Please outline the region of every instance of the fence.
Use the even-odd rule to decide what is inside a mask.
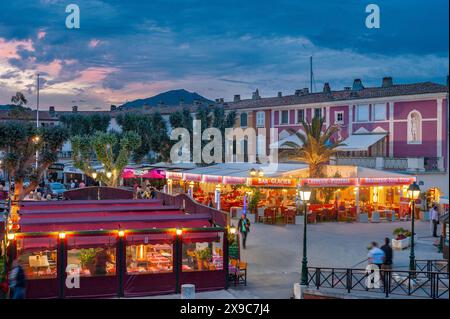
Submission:
[[[374,275],[365,269],[329,268],[309,268],[308,270],[308,286],[316,287],[317,289],[324,288],[333,288],[346,290],[349,294],[353,291],[360,291],[377,293],[382,294],[387,298],[391,295],[438,299],[449,299],[449,279],[448,272],[422,271],[417,271],[381,270],[380,275],[378,288],[368,288],[371,286],[378,286],[370,283]]]
[[[448,261],[446,260],[415,260],[415,269],[419,271],[446,273],[450,272],[449,271],[448,266]]]

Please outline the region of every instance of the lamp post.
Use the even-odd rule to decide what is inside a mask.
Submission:
[[[308,277],[307,254],[307,202],[309,201],[311,194],[311,190],[309,187],[305,185],[299,191],[300,198],[303,203],[304,209],[304,219],[303,242],[303,257],[302,261],[301,280],[301,285],[303,286],[307,286],[308,282]]]
[[[420,188],[418,184],[414,181],[409,187],[407,192],[408,196],[408,197],[411,201],[411,227],[410,258],[409,270],[414,271],[415,269],[415,262],[414,241],[414,235],[415,229],[414,231],[415,221],[415,201],[419,198],[420,192]]]

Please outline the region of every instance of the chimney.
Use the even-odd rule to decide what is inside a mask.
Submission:
[[[224,98],[220,98],[220,103],[224,103]]]
[[[303,94],[304,95],[309,94],[309,88],[303,88],[302,92]]]
[[[76,113],[77,111],[78,113],[78,107],[77,106],[73,106],[72,108],[72,112]]]
[[[55,107],[54,106],[50,106],[49,109],[50,116],[54,116],[55,114]]]
[[[241,100],[240,95],[234,95],[234,102],[239,102]]]
[[[111,113],[112,112],[117,110],[117,106],[115,105],[111,105],[110,108]]]
[[[332,93],[331,92],[330,84],[327,82],[325,82],[324,85],[323,89],[323,93],[328,94]]]
[[[300,96],[301,94],[301,90],[300,91],[299,89],[295,90],[295,94],[294,92],[295,96]]]
[[[344,87],[345,92],[346,91],[350,91],[351,89],[351,87]]]
[[[216,98],[215,101],[216,103],[220,103],[220,98]]]
[[[356,91],[364,89],[364,87],[362,83],[361,79],[355,79],[353,83],[352,89]]]
[[[385,88],[393,86],[393,81],[392,77],[383,77],[382,82],[382,88]]]
[[[277,95],[279,99],[280,98],[282,97],[282,93],[280,90]]]
[[[256,89],[256,91],[252,93],[252,99],[260,99],[259,90],[260,89]]]

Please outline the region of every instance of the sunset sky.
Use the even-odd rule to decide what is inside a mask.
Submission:
[[[41,108],[53,105],[60,110],[76,105],[82,110],[105,109],[111,104],[119,104],[138,98],[148,97],[167,90],[183,88],[211,99],[222,97],[229,101],[236,93],[247,99],[257,87],[262,96],[274,96],[278,90],[290,95],[297,89],[309,86],[309,55],[314,57],[315,82],[317,90],[321,90],[324,82],[330,82],[332,89],[341,89],[352,84],[354,78],[361,78],[366,86],[380,85],[382,76],[391,75],[396,83],[427,81],[445,83],[449,64],[449,33],[448,0],[347,0],[238,1],[154,0],[144,1],[94,0],[72,1],[52,0],[0,0],[0,104],[8,104],[15,91],[22,91],[30,101],[30,106],[34,108],[36,97],[36,73],[42,74],[41,89]],[[381,8],[381,29],[367,29],[365,7],[370,3],[376,3]],[[66,8],[71,2],[79,5],[81,12],[81,28],[74,30],[66,29]]]

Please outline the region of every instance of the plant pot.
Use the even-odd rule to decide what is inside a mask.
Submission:
[[[394,249],[398,249],[400,250],[405,249],[409,247],[411,243],[411,237],[407,237],[405,238],[400,240],[392,239],[392,243],[391,241],[392,247]],[[417,235],[415,235],[414,240],[417,241]]]
[[[295,224],[298,225],[303,225],[304,223],[304,216],[298,215],[296,215],[295,218]]]
[[[361,223],[368,223],[369,219],[368,218],[368,214],[366,213],[360,213],[358,217],[358,221]]]
[[[198,270],[203,270],[203,260],[197,260],[197,266]]]

